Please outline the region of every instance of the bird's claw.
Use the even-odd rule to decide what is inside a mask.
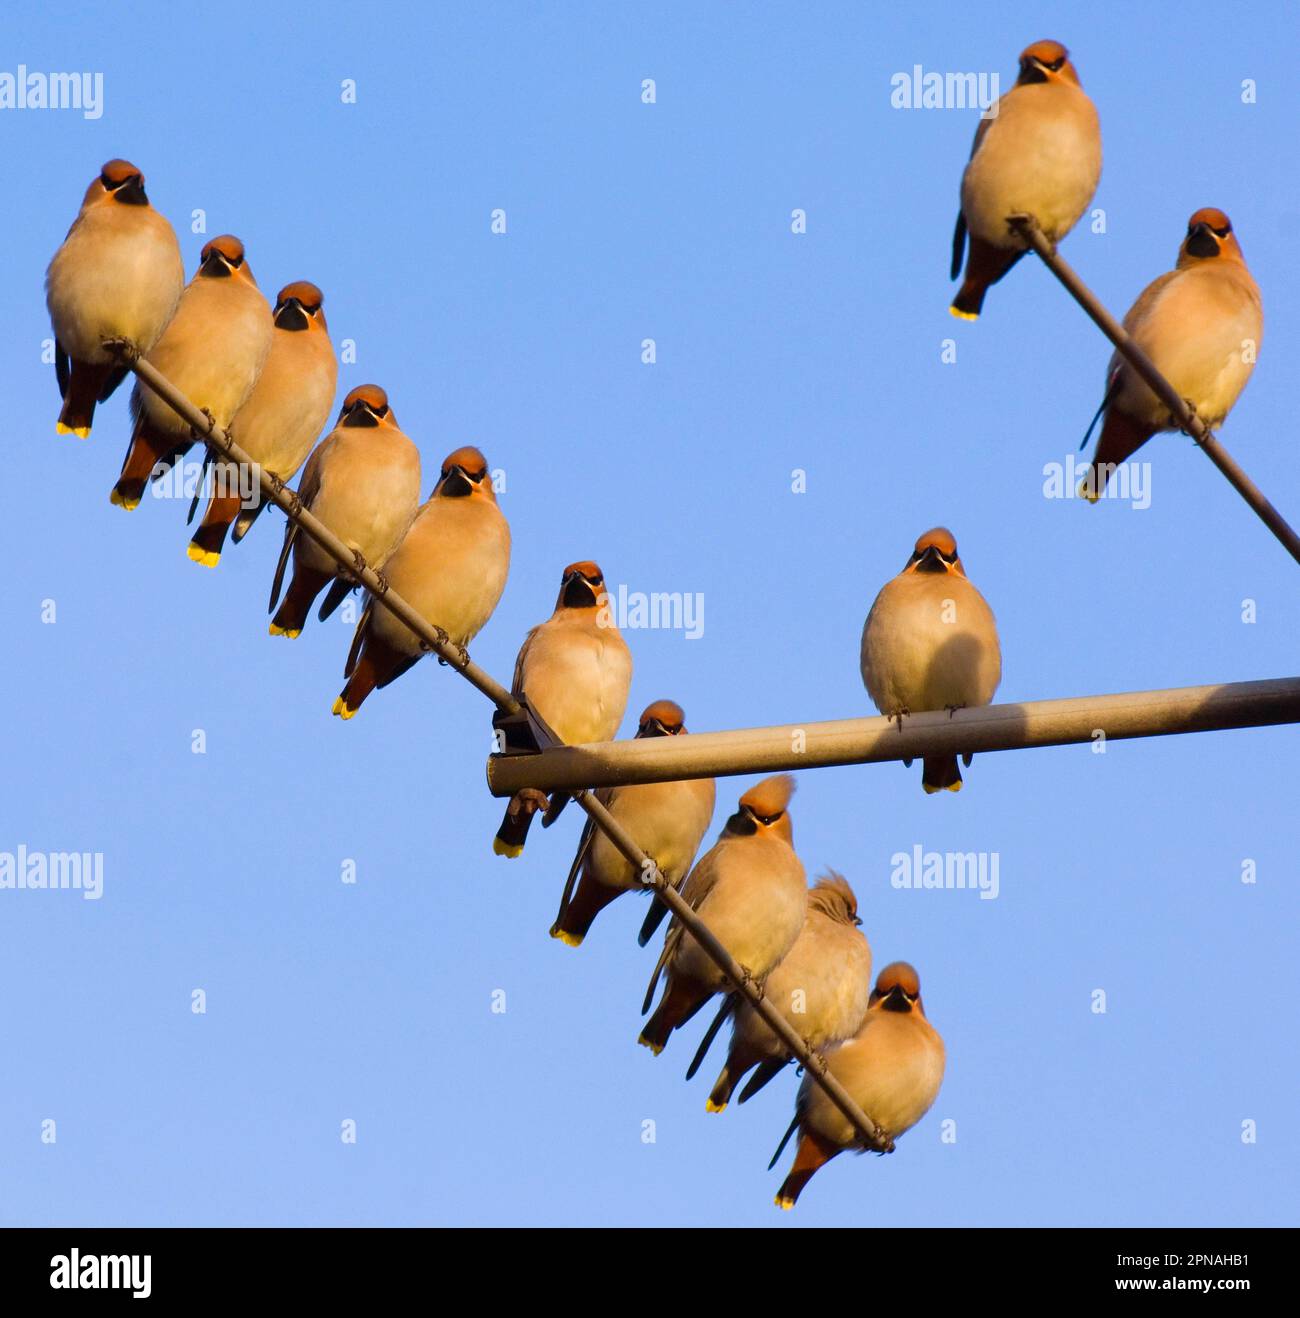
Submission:
[[[945,706],[950,718],[952,718],[958,710],[966,708],[966,704],[964,702],[959,704],[949,704]]]
[[[130,340],[120,335],[103,341],[102,346],[105,351],[116,357],[138,356],[138,350]]]
[[[889,721],[897,723],[898,730],[901,734],[903,731],[903,720],[910,715],[910,709],[905,706],[903,706],[890,713],[888,717]]]

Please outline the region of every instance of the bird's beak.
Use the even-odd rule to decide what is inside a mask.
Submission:
[[[947,571],[948,566],[945,562],[940,552],[935,546],[931,545],[925,550],[917,564],[917,571],[929,573],[942,573]]]
[[[344,423],[350,426],[377,427],[380,423],[379,417],[365,400],[359,399],[345,412]]]
[[[205,277],[231,277],[234,271],[219,250],[214,248],[202,265],[201,272]]]
[[[755,834],[758,830],[758,824],[748,809],[743,807],[729,818],[727,825],[727,831],[735,835],[746,836]]]
[[[466,497],[473,493],[475,485],[459,466],[454,466],[443,480],[442,493],[444,497]]]
[[[881,1005],[884,1010],[904,1013],[911,1011],[911,1004],[901,985],[896,984],[884,998]]]
[[[310,326],[310,317],[297,298],[289,298],[278,308],[275,314],[275,323],[278,328],[290,331],[304,331]]]
[[[130,205],[147,205],[148,201],[142,176],[135,175],[124,183],[114,194],[117,201]]]
[[[1187,238],[1186,249],[1190,255],[1200,258],[1213,257],[1218,255],[1220,247],[1217,237],[1206,222],[1199,222],[1192,230]]]
[[[579,573],[575,573],[565,578],[563,594],[563,601],[566,607],[575,608],[590,607],[596,603],[596,595],[590,583]]]

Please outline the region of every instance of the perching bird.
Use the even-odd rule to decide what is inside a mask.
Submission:
[[[603,574],[595,562],[583,561],[566,566],[553,616],[529,632],[517,657],[511,692],[525,696],[529,706],[564,744],[609,741],[617,734],[629,694],[632,668],[631,655],[610,612]],[[533,813],[547,801],[537,789],[524,789],[511,799],[493,843],[494,853],[512,858],[522,853]],[[551,798],[544,815],[544,826],[555,821],[569,796],[558,792]]]
[[[348,392],[335,427],[310,455],[299,483],[298,495],[304,506],[377,571],[382,567],[411,524],[419,503],[421,468],[419,451],[399,428],[382,387],[364,384]],[[288,522],[268,607],[275,611],[291,551],[294,566],[290,583],[270,625],[271,636],[298,637],[315,600],[328,583],[334,583],[317,616],[325,620],[352,589],[355,581],[293,521]]]
[[[383,568],[388,584],[431,624],[444,630],[451,644],[464,649],[491,617],[504,589],[509,565],[511,539],[508,524],[500,511],[484,455],[474,447],[463,447],[450,454],[442,464],[438,483]],[[333,713],[350,720],[373,689],[385,687],[422,658],[421,641],[378,600],[369,598],[357,627],[345,672],[346,684],[334,703]]]
[[[715,802],[714,779],[685,780],[598,789],[596,796],[657,866],[669,884],[677,889],[689,871],[702,838],[712,818]],[[574,948],[581,944],[598,913],[624,891],[641,887],[637,870],[590,819],[582,835],[551,936]],[[686,735],[683,710],[672,701],[658,700],[649,705],[641,715],[636,738]],[[655,898],[655,905],[665,912],[667,908]],[[650,935],[643,930],[642,946]]]
[[[804,924],[795,944],[767,978],[765,992],[776,1008],[814,1052],[854,1035],[863,1022],[871,992],[871,950],[861,931],[855,894],[846,879],[833,871],[818,880],[810,892]],[[728,1055],[705,1106],[709,1112],[723,1112],[740,1080],[754,1067],[759,1068],[739,1096],[741,1104],[754,1095],[788,1064],[790,1053],[745,998],[733,998],[724,1003],[718,1024],[729,1015],[733,1027]],[[701,1061],[713,1034],[712,1028],[694,1061],[688,1080]]]
[[[946,528],[937,527],[921,535],[905,568],[882,588],[867,617],[862,634],[860,668],[866,690],[882,714],[899,720],[911,713],[946,709],[951,713],[958,709],[990,703],[1001,678],[1000,649],[994,615],[978,590],[967,579],[954,538]],[[924,757],[922,785],[927,794],[941,790],[960,791],[962,779],[955,755]]]
[[[63,405],[56,427],[58,433],[89,437],[96,403],[108,399],[127,371],[102,346],[106,340],[125,340],[143,354],[153,346],[176,308],[184,283],[184,268],[173,226],[149,204],[142,173],[126,160],[110,160],[87,189],[78,215],[45,275],[47,304],[55,336],[56,374]]]
[[[729,818],[715,846],[695,865],[680,893],[747,974],[761,985],[792,947],[803,925],[808,897],[804,868],[794,850],[788,806],[795,782],[788,774],[768,777],[741,796],[737,812]],[[661,973],[666,971],[666,986],[658,1007],[642,1029],[638,1042],[660,1054],[673,1030],[685,1023],[715,994],[733,987],[682,924],[673,918],[642,1008],[647,1011]]]
[[[854,1037],[826,1053],[827,1068],[864,1113],[893,1141],[915,1125],[933,1105],[944,1075],[945,1051],[942,1039],[924,1015],[917,972],[907,962],[893,962],[881,971],[863,1024]],[[805,1185],[820,1167],[845,1149],[862,1147],[857,1131],[820,1086],[805,1076],[798,1093],[795,1115],[768,1167],[774,1166],[794,1130],[800,1131],[795,1160],[774,1201],[783,1209],[792,1209]]]
[[[221,427],[227,427],[252,390],[270,348],[273,329],[270,306],[257,287],[238,237],[224,235],[211,239],[202,249],[200,268],[182,294],[174,315],[145,359]],[[138,506],[148,480],[187,453],[195,440],[190,425],[138,379],[130,401],[135,424],[121,472],[110,501],[129,510]]]
[[[261,467],[285,482],[294,477],[327,422],[333,405],[337,374],[337,363],[322,310],[323,296],[314,284],[299,280],[281,289],[274,309],[271,347],[253,390],[232,419],[230,430],[236,442]],[[212,470],[213,491],[205,515],[188,548],[189,558],[213,568],[219,560],[227,531],[234,523],[237,544],[265,505],[255,478],[241,491],[240,474],[229,464],[218,463]]]
[[[1032,214],[1049,242],[1056,244],[1072,229],[1095,194],[1101,171],[1101,143],[1098,117],[1092,102],[1083,91],[1065,47],[1054,41],[1039,41],[1021,53],[1017,83],[997,102],[992,117],[981,119],[961,185],[961,202],[953,242],[951,278],[961,273],[964,244],[968,233],[970,241],[964,281],[949,310],[960,318],[974,320],[979,315],[987,288],[1002,278],[1027,250],[1024,240],[1008,227],[1008,216]]]
[[[1261,294],[1247,267],[1228,215],[1208,207],[1192,214],[1174,270],[1159,277],[1144,290],[1124,319],[1123,326],[1179,395],[1190,403],[1208,428],[1222,424],[1251,375],[1263,332]],[[1094,459],[1080,491],[1094,503],[1101,495],[1114,464],[1125,462],[1152,434],[1178,428],[1167,409],[1117,350],[1108,364],[1106,393],[1099,414],[1105,417]]]

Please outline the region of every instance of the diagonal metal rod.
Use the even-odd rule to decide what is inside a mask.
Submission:
[[[462,675],[506,714],[517,714],[521,708],[513,695],[474,663],[463,658],[461,651],[388,585],[387,580],[366,564],[363,556],[351,549],[303,506],[296,491],[255,462],[213,418],[198,408],[130,345],[117,340],[103,344],[146,385],[192,427],[196,437],[230,461],[256,473],[264,495],[294,521],[342,567],[370,591],[433,652]]]
[[[344,568],[372,592],[433,651],[489,698],[504,714],[519,715],[522,707],[511,693],[471,662],[372,569],[302,505],[297,493],[255,463],[230,435],[188,399],[130,345],[115,341],[103,345],[190,425],[197,437],[228,459],[256,472],[264,494]],[[579,789],[573,797],[637,870],[645,886],[653,888],[703,950],[749,1000],[763,1020],[857,1130],[863,1147],[882,1153],[893,1152],[893,1140],[862,1111],[826,1067],[825,1060],[802,1039],[679,893],[670,885],[658,867],[592,793]]]
[[[1031,215],[1010,216],[1009,224],[1021,235],[1093,321],[1130,363],[1170,412],[1180,429],[1191,436],[1296,561],[1300,563],[1300,537],[1195,412],[1170,384],[1122,326],[1111,315],[1048,241]]]
[[[986,706],[906,715],[901,723],[880,717],[714,732],[696,732],[681,738],[648,738],[545,749],[536,754],[491,756],[486,770],[491,793],[505,797],[527,785],[548,791],[736,775],[1090,742],[1100,733],[1113,740],[1300,722],[1300,677]]]

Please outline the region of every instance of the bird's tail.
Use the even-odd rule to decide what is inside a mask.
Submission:
[[[159,431],[152,426],[146,414],[141,412],[136,421],[118,480],[110,496],[110,502],[131,511],[139,505],[147,482],[160,466],[166,466],[185,454],[191,446],[192,441],[178,443],[174,436]]]
[[[192,560],[208,567],[215,567],[218,563],[228,530],[240,513],[241,499],[238,494],[214,493],[209,503],[203,519],[190,542],[187,553]]]
[[[247,533],[253,524],[267,506],[266,502],[259,494],[255,505],[251,507],[242,507],[236,519],[232,536],[233,543],[238,544]]]
[[[350,655],[350,666],[345,686],[335,701],[332,712],[346,720],[353,717],[369,694],[376,689],[382,689],[404,673],[418,661],[420,654],[408,655],[386,643],[368,629],[362,639],[360,653],[353,663]]]
[[[783,1210],[792,1209],[804,1187],[816,1172],[839,1152],[838,1148],[827,1143],[811,1132],[802,1131],[796,1152],[795,1161],[775,1197],[775,1204]]]
[[[969,251],[963,283],[950,306],[950,311],[960,319],[974,320],[979,316],[987,289],[1002,278],[1025,253],[1025,249],[1012,249],[996,247],[970,234],[969,239]]]
[[[743,1104],[758,1092],[783,1070],[788,1063],[778,1059],[770,1059],[761,1063],[740,1094],[737,1102]]]
[[[312,605],[317,596],[331,578],[331,574],[295,563],[290,584],[269,626],[269,633],[274,636],[283,635],[292,639],[300,635]]]
[[[685,1023],[707,1002],[710,995],[696,996],[696,990],[670,977],[663,999],[643,1028],[638,1038],[637,1043],[650,1048],[656,1056],[662,1051],[673,1031]]]
[[[723,1000],[719,1009],[701,1041],[684,1077],[690,1081],[697,1072],[722,1026],[731,1016],[735,1008],[735,1002],[732,995],[727,995]],[[727,1100],[724,1097],[721,1107],[715,1109],[721,1112]],[[710,1100],[707,1111],[715,1111]],[[727,1096],[731,1093],[728,1087]]]
[[[535,789],[524,789],[514,795],[508,805],[493,841],[493,853],[515,859],[522,853],[533,817],[539,809],[546,810],[547,798],[545,794]]]
[[[63,394],[63,404],[56,426],[58,434],[71,434],[83,439],[90,436],[96,403],[102,399],[108,381],[115,369],[112,363],[90,363],[74,360],[70,360],[70,368]]]
[[[1094,503],[1101,498],[1110,476],[1117,465],[1124,462],[1156,432],[1156,428],[1148,422],[1138,420],[1112,406],[1106,412],[1095,455],[1080,484],[1079,493],[1089,501]]]
[[[926,794],[933,794],[943,790],[958,792],[962,785],[962,777],[956,755],[949,756],[928,756],[923,758],[923,770],[922,785]]]
[[[551,927],[550,935],[571,947],[577,947],[582,943],[597,915],[608,905],[620,895],[623,889],[608,887],[585,875]]]

